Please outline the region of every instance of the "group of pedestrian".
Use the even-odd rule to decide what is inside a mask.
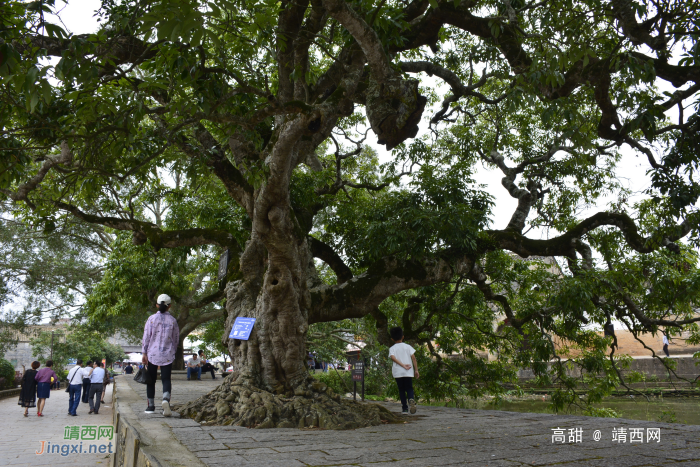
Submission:
[[[148,404],[145,412],[149,414],[155,413],[155,387],[158,370],[160,369],[162,388],[162,408],[164,417],[171,416],[170,402],[172,387],[171,379],[172,367],[179,341],[179,327],[175,318],[168,312],[171,306],[171,297],[162,293],[157,300],[158,311],[147,320],[144,330],[142,345],[142,363],[148,372],[147,387],[147,396]],[[104,388],[109,382],[109,374],[105,371],[103,362],[89,362],[84,366],[82,360],[78,359],[68,375],[69,408],[68,415],[77,416],[77,410],[82,393],[82,401],[89,404],[90,409],[89,414],[99,414],[100,403],[104,403]],[[393,363],[392,372],[397,384],[404,414],[417,412],[412,380],[419,377],[414,349],[403,342],[403,330],[398,326],[389,331],[394,344],[390,349],[389,356]],[[52,369],[53,363],[50,359],[40,371],[40,363],[36,360],[23,376],[19,404],[25,408],[24,417],[28,416],[28,409],[34,407],[38,397],[37,415],[42,417],[45,401],[50,395],[50,385],[59,378]],[[214,368],[205,358],[204,352],[201,350],[187,362],[187,379],[191,380],[194,375],[200,381],[202,370],[211,371],[212,379],[216,379]],[[125,369],[125,374],[131,374],[133,369],[129,363]]]
[[[67,376],[69,399],[68,415],[77,417],[77,410],[81,400],[82,391],[82,402],[90,404],[89,414],[99,414],[100,403],[104,403],[104,388],[111,382],[109,373],[105,370],[103,362],[89,361],[85,366],[82,359],[77,359],[75,366],[71,368]],[[39,370],[40,362],[34,361],[31,365],[31,369],[26,371],[21,380],[22,385],[18,404],[26,409],[23,416],[27,417],[29,408],[37,407],[37,415],[42,417],[46,401],[50,396],[51,386],[60,380],[53,370],[53,361],[47,360],[44,368]]]

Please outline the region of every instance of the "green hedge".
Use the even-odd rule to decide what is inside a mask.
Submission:
[[[14,366],[8,361],[4,359],[0,359],[0,378],[4,378],[3,385],[2,389],[9,389],[14,387],[15,373]]]

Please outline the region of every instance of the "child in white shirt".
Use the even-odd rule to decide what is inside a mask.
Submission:
[[[416,410],[416,406],[412,380],[414,376],[419,379],[419,373],[415,356],[415,350],[409,345],[402,342],[404,337],[402,328],[395,327],[390,330],[391,337],[395,344],[389,349],[389,356],[393,362],[392,369],[392,374],[397,383],[402,404],[402,415],[408,415],[410,409],[410,414],[415,414]]]

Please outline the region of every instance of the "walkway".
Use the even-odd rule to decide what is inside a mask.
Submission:
[[[38,418],[36,408],[29,409],[29,417],[23,417],[24,409],[17,404],[17,398],[0,399],[0,466],[105,466],[109,465],[109,444],[114,442],[108,439],[108,430],[99,431],[100,426],[112,426],[112,408],[110,403],[113,385],[109,385],[105,398],[106,404],[101,406],[98,415],[88,414],[89,409],[88,404],[81,403],[77,411],[78,417],[67,416],[69,395],[64,389],[52,390],[45,407],[44,416]],[[80,427],[66,433],[66,426]],[[37,455],[42,449],[42,441],[44,446],[44,454]],[[45,452],[55,448],[55,453]],[[83,454],[79,453],[82,445]],[[102,446],[103,453],[98,452]]]
[[[204,427],[190,419],[164,418],[160,414],[150,415],[142,414],[145,401],[134,406],[138,419],[158,420],[171,431],[175,438],[208,466],[304,467],[308,466],[421,467],[458,465],[475,466],[500,466],[615,467],[668,466],[700,467],[700,426],[648,422],[632,420],[474,410],[419,406],[418,415],[406,417],[406,423],[377,426],[350,431],[279,429],[256,430],[237,427]],[[213,389],[222,380],[194,382],[174,380],[173,401],[180,402],[192,399]],[[117,384],[126,382],[141,398],[145,397],[143,386],[128,379]],[[384,404],[389,410],[400,411],[398,404]],[[596,430],[600,430],[600,440],[595,440]]]

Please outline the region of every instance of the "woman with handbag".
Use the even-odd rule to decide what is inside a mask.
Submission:
[[[21,381],[21,390],[18,405],[19,405],[25,408],[24,416],[28,418],[28,408],[36,407],[37,383],[35,377],[37,373],[37,370],[40,366],[40,362],[34,361],[31,365],[31,369],[25,371]]]
[[[172,366],[179,341],[179,327],[175,318],[167,312],[171,305],[171,298],[165,294],[161,294],[157,300],[158,311],[149,317],[145,325],[142,346],[142,362],[145,366],[148,374],[147,385],[147,393],[148,405],[145,413],[151,414],[155,413],[155,387],[158,368],[160,368],[163,393],[162,407],[164,416],[171,416],[170,402],[171,394],[171,378]]]

